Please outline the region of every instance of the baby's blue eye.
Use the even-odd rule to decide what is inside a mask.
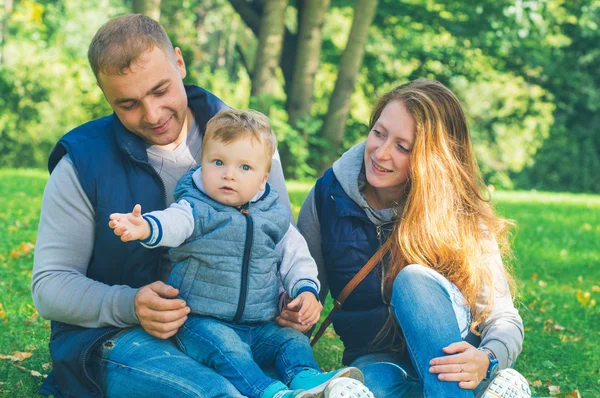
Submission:
[[[218,159],[214,161],[215,165],[220,166],[224,165],[222,164],[224,163],[220,160]]]
[[[251,170],[250,169],[250,166],[246,165],[243,165],[241,166],[242,170],[247,171]]]

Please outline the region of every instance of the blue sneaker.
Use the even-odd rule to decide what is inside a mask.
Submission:
[[[351,390],[362,388],[367,388],[361,383],[364,381],[364,377],[362,373],[358,368],[352,367],[348,367],[333,371],[324,373],[312,369],[303,371],[294,377],[289,386],[292,390],[302,389],[314,394],[315,397],[320,398],[326,396],[324,392],[330,383],[340,378],[347,378],[352,379],[357,382],[355,387],[351,387]]]
[[[527,381],[520,373],[513,369],[508,368],[502,370],[495,376],[487,387],[479,396],[481,398],[530,398],[531,394],[529,386]]]

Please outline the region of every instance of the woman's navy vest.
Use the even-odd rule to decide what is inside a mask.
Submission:
[[[378,238],[377,227],[370,220],[365,213],[345,192],[330,168],[316,183],[314,192],[316,209],[319,217],[322,242],[322,250],[327,277],[332,297],[336,299],[347,284],[376,252],[389,232],[381,230]],[[392,342],[390,338],[374,341],[388,318],[388,307],[382,299],[381,282],[381,265],[377,265],[348,297],[339,311],[332,316],[332,323],[345,348],[342,361],[346,365],[361,356],[371,353],[389,350]]]
[[[166,193],[162,180],[149,163],[144,142],[141,138],[127,130],[115,114],[78,126],[59,141],[50,156],[48,165],[50,174],[64,155],[68,154],[74,165],[81,184],[95,211],[95,239],[93,252],[87,270],[87,277],[111,285],[125,285],[137,288],[159,280],[159,268],[164,249],[147,249],[136,242],[122,243],[108,226],[109,214],[116,212],[129,212],[135,204],[140,203],[145,212],[166,208]],[[94,328],[84,328],[53,321],[50,342],[50,352],[53,363],[53,371],[43,383],[41,394],[67,397],[102,396],[101,391],[91,377],[86,363],[92,351],[120,329],[112,327]],[[226,106],[219,98],[199,87],[186,86],[188,105],[192,110],[197,125],[203,129],[209,119]]]

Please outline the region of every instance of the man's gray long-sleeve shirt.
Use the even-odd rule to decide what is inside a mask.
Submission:
[[[110,286],[86,277],[87,269],[94,247],[95,212],[81,185],[76,171],[69,157],[65,156],[54,169],[45,188],[36,245],[32,278],[32,293],[35,306],[42,317],[84,327],[114,326],[123,328],[139,324],[134,309],[134,299],[137,289],[122,285]],[[188,138],[172,152],[156,147],[148,147],[149,161],[164,181],[168,191],[169,204],[173,202],[172,192],[176,181],[200,161],[201,141],[197,127],[192,126]],[[280,193],[279,201],[290,210],[291,221],[291,209],[278,152],[273,159],[269,181]],[[166,266],[161,272],[161,278],[165,283],[170,270],[170,263],[163,262]]]

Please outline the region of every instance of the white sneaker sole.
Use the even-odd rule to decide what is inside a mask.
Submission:
[[[317,398],[328,397],[328,395],[324,393],[331,384],[335,381],[341,378],[347,379],[349,380],[358,381],[361,386],[364,379],[364,377],[361,371],[357,368],[351,367],[341,369],[331,378],[325,382],[306,391],[313,394]]]
[[[334,380],[328,385],[324,392],[324,398],[374,398],[373,393],[363,384],[357,380],[342,377]]]
[[[492,381],[480,397],[481,398],[531,398],[531,392],[527,380],[518,372],[513,369],[508,368],[501,371]]]

